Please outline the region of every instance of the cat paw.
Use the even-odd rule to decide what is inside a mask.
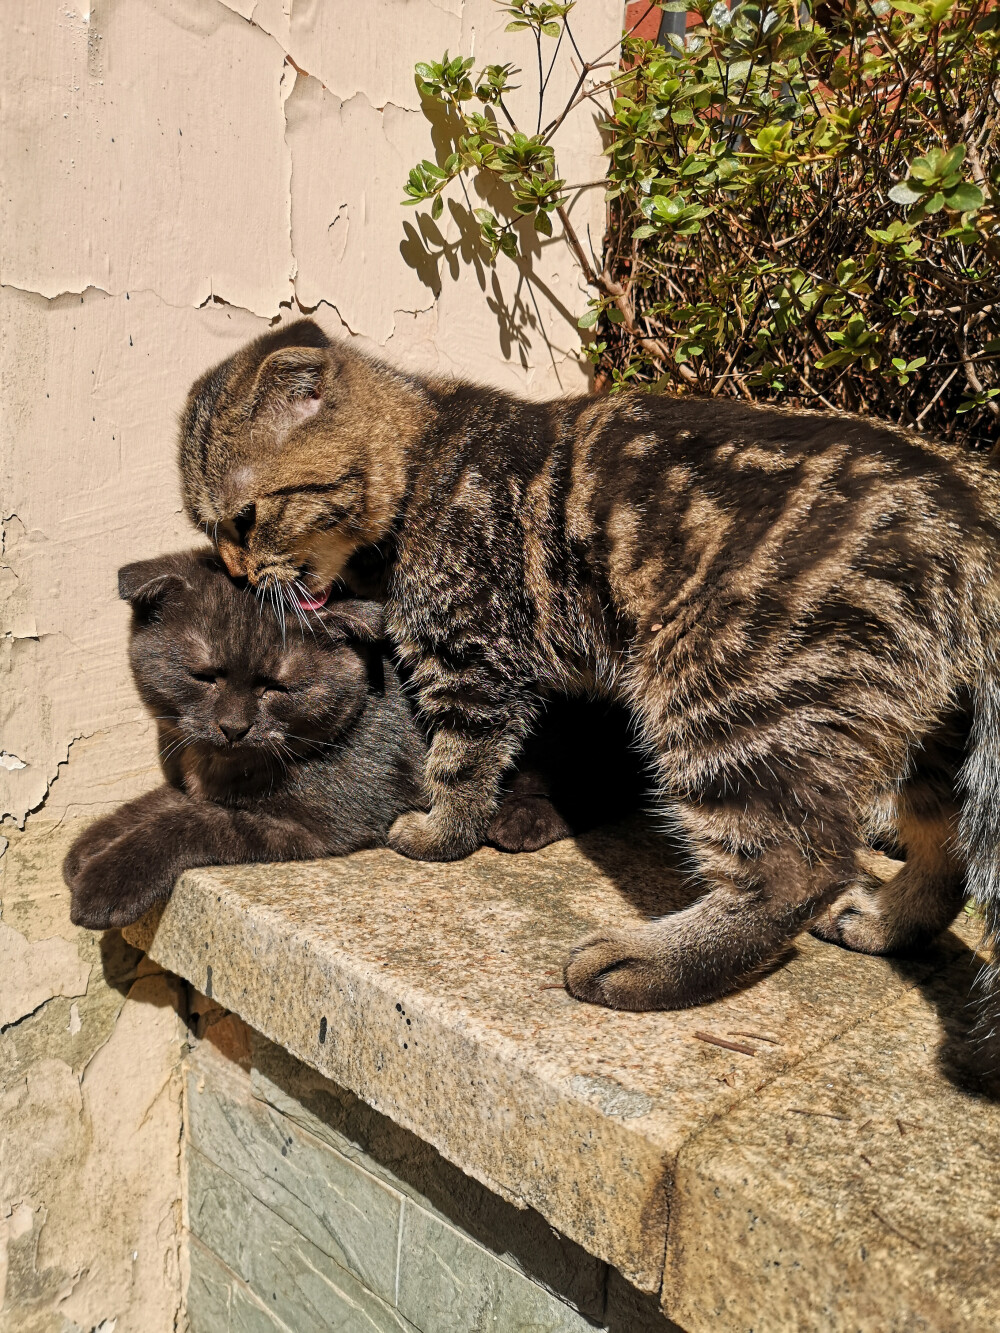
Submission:
[[[507,852],[530,852],[538,850],[556,841],[572,836],[572,830],[548,799],[540,796],[519,797],[513,794],[503,802],[490,827],[488,839],[491,845]]]
[[[602,931],[589,937],[573,948],[564,971],[565,986],[574,997],[587,1002],[617,1009],[639,1011],[680,1007],[693,1001],[681,997],[679,981],[670,976],[661,952],[638,929],[631,931]]]
[[[431,861],[450,861],[464,858],[478,847],[478,841],[469,842],[453,833],[433,812],[411,811],[398,817],[389,832],[388,843],[389,848],[411,859]]]
[[[64,860],[62,870],[64,881],[71,888],[86,864],[94,857],[102,854],[121,831],[112,816],[107,818],[98,820],[90,825],[75,839]]]
[[[75,876],[71,885],[71,900],[70,917],[73,924],[92,930],[102,930],[130,925],[141,918],[156,901],[168,897],[172,889],[172,879],[149,864],[139,865],[130,864],[130,858],[123,858],[112,848],[102,855],[92,856]]]
[[[890,952],[895,946],[896,923],[880,909],[875,892],[866,883],[854,884],[836,899],[810,926],[810,933],[820,939],[857,952],[878,955]]]

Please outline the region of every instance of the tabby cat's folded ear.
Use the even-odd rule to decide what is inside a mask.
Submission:
[[[132,563],[122,567],[118,573],[118,588],[120,598],[128,602],[137,610],[151,611],[160,605],[170,591],[189,587],[187,581],[177,567],[176,557],[166,556]]]
[[[328,357],[324,349],[304,346],[284,347],[271,353],[262,363],[258,371],[253,393],[254,405],[289,410],[295,417],[304,418],[314,415],[322,405],[323,376],[328,364]]]
[[[355,599],[340,601],[331,601],[323,609],[321,613],[323,620],[332,628],[340,629],[347,637],[363,642],[375,643],[386,637],[383,607],[378,603]]]

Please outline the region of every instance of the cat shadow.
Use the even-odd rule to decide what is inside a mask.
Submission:
[[[658,827],[651,816],[636,815],[613,825],[599,828],[575,837],[575,846],[615,888],[626,903],[644,917],[653,917],[681,910],[695,902],[704,890],[686,864],[684,849],[680,842]]]
[[[890,957],[887,961],[904,981],[917,989],[936,1012],[940,1025],[940,1035],[935,1057],[939,1073],[960,1092],[977,1100],[995,1104],[1000,1103],[1000,1041],[995,1007],[992,1017],[978,984],[983,961],[957,933],[949,929],[932,946],[911,955]]]
[[[140,966],[145,956],[142,950],[135,947],[128,943],[119,929],[109,929],[102,933],[99,940],[99,948],[103,978],[107,986],[123,996],[127,996],[134,983],[138,978]]]

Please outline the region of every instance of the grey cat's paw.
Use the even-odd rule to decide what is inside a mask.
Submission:
[[[64,860],[62,870],[64,881],[71,889],[85,867],[93,858],[104,855],[114,841],[134,827],[137,821],[131,814],[128,807],[124,807],[92,823],[75,839]]]
[[[693,1002],[683,996],[680,978],[672,976],[660,946],[641,927],[631,930],[605,930],[588,937],[573,948],[564,970],[565,986],[574,997],[587,1002],[617,1009],[640,1011],[679,1007]]]
[[[539,795],[520,796],[513,795],[506,797],[490,827],[487,841],[501,850],[514,853],[536,851],[556,841],[573,836],[573,831],[547,797]]]
[[[151,855],[147,835],[141,830],[135,835],[122,837],[103,852],[90,857],[75,876],[71,885],[71,922],[94,931],[129,925],[140,919],[156,901],[168,897],[172,890],[174,877],[171,869]]]

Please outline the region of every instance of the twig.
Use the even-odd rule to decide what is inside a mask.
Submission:
[[[633,311],[626,289],[605,272],[598,274],[592,266],[584,250],[564,206],[560,205],[556,211],[562,225],[566,239],[588,283],[612,299],[623,317],[623,327],[651,357],[666,365],[674,362],[670,351],[660,340],[644,337],[635,324]],[[680,374],[691,382],[696,382],[697,376],[686,366],[680,365],[676,367]]]
[[[918,415],[915,420],[915,425],[919,426],[923,419],[927,415],[955,377],[957,375],[959,367],[956,366],[949,376],[945,379],[929,402],[925,406]]]
[[[755,1056],[757,1052],[754,1048],[744,1043],[733,1042],[702,1031],[694,1031],[694,1037],[704,1042],[718,1046],[748,1056]]]
[[[872,1215],[886,1227],[908,1243],[912,1245],[916,1248],[924,1248],[922,1244],[905,1233],[876,1210],[872,1208]]]
[[[977,394],[981,395],[985,393],[984,387],[976,372],[972,359],[968,352],[966,337],[969,326],[968,322],[956,335],[958,348],[968,385]],[[983,405],[996,417],[1000,417],[1000,406],[995,400],[987,400]]]
[[[849,1122],[850,1117],[828,1112],[799,1108],[786,1108],[792,1113],[817,1117],[830,1118],[838,1121]]]

